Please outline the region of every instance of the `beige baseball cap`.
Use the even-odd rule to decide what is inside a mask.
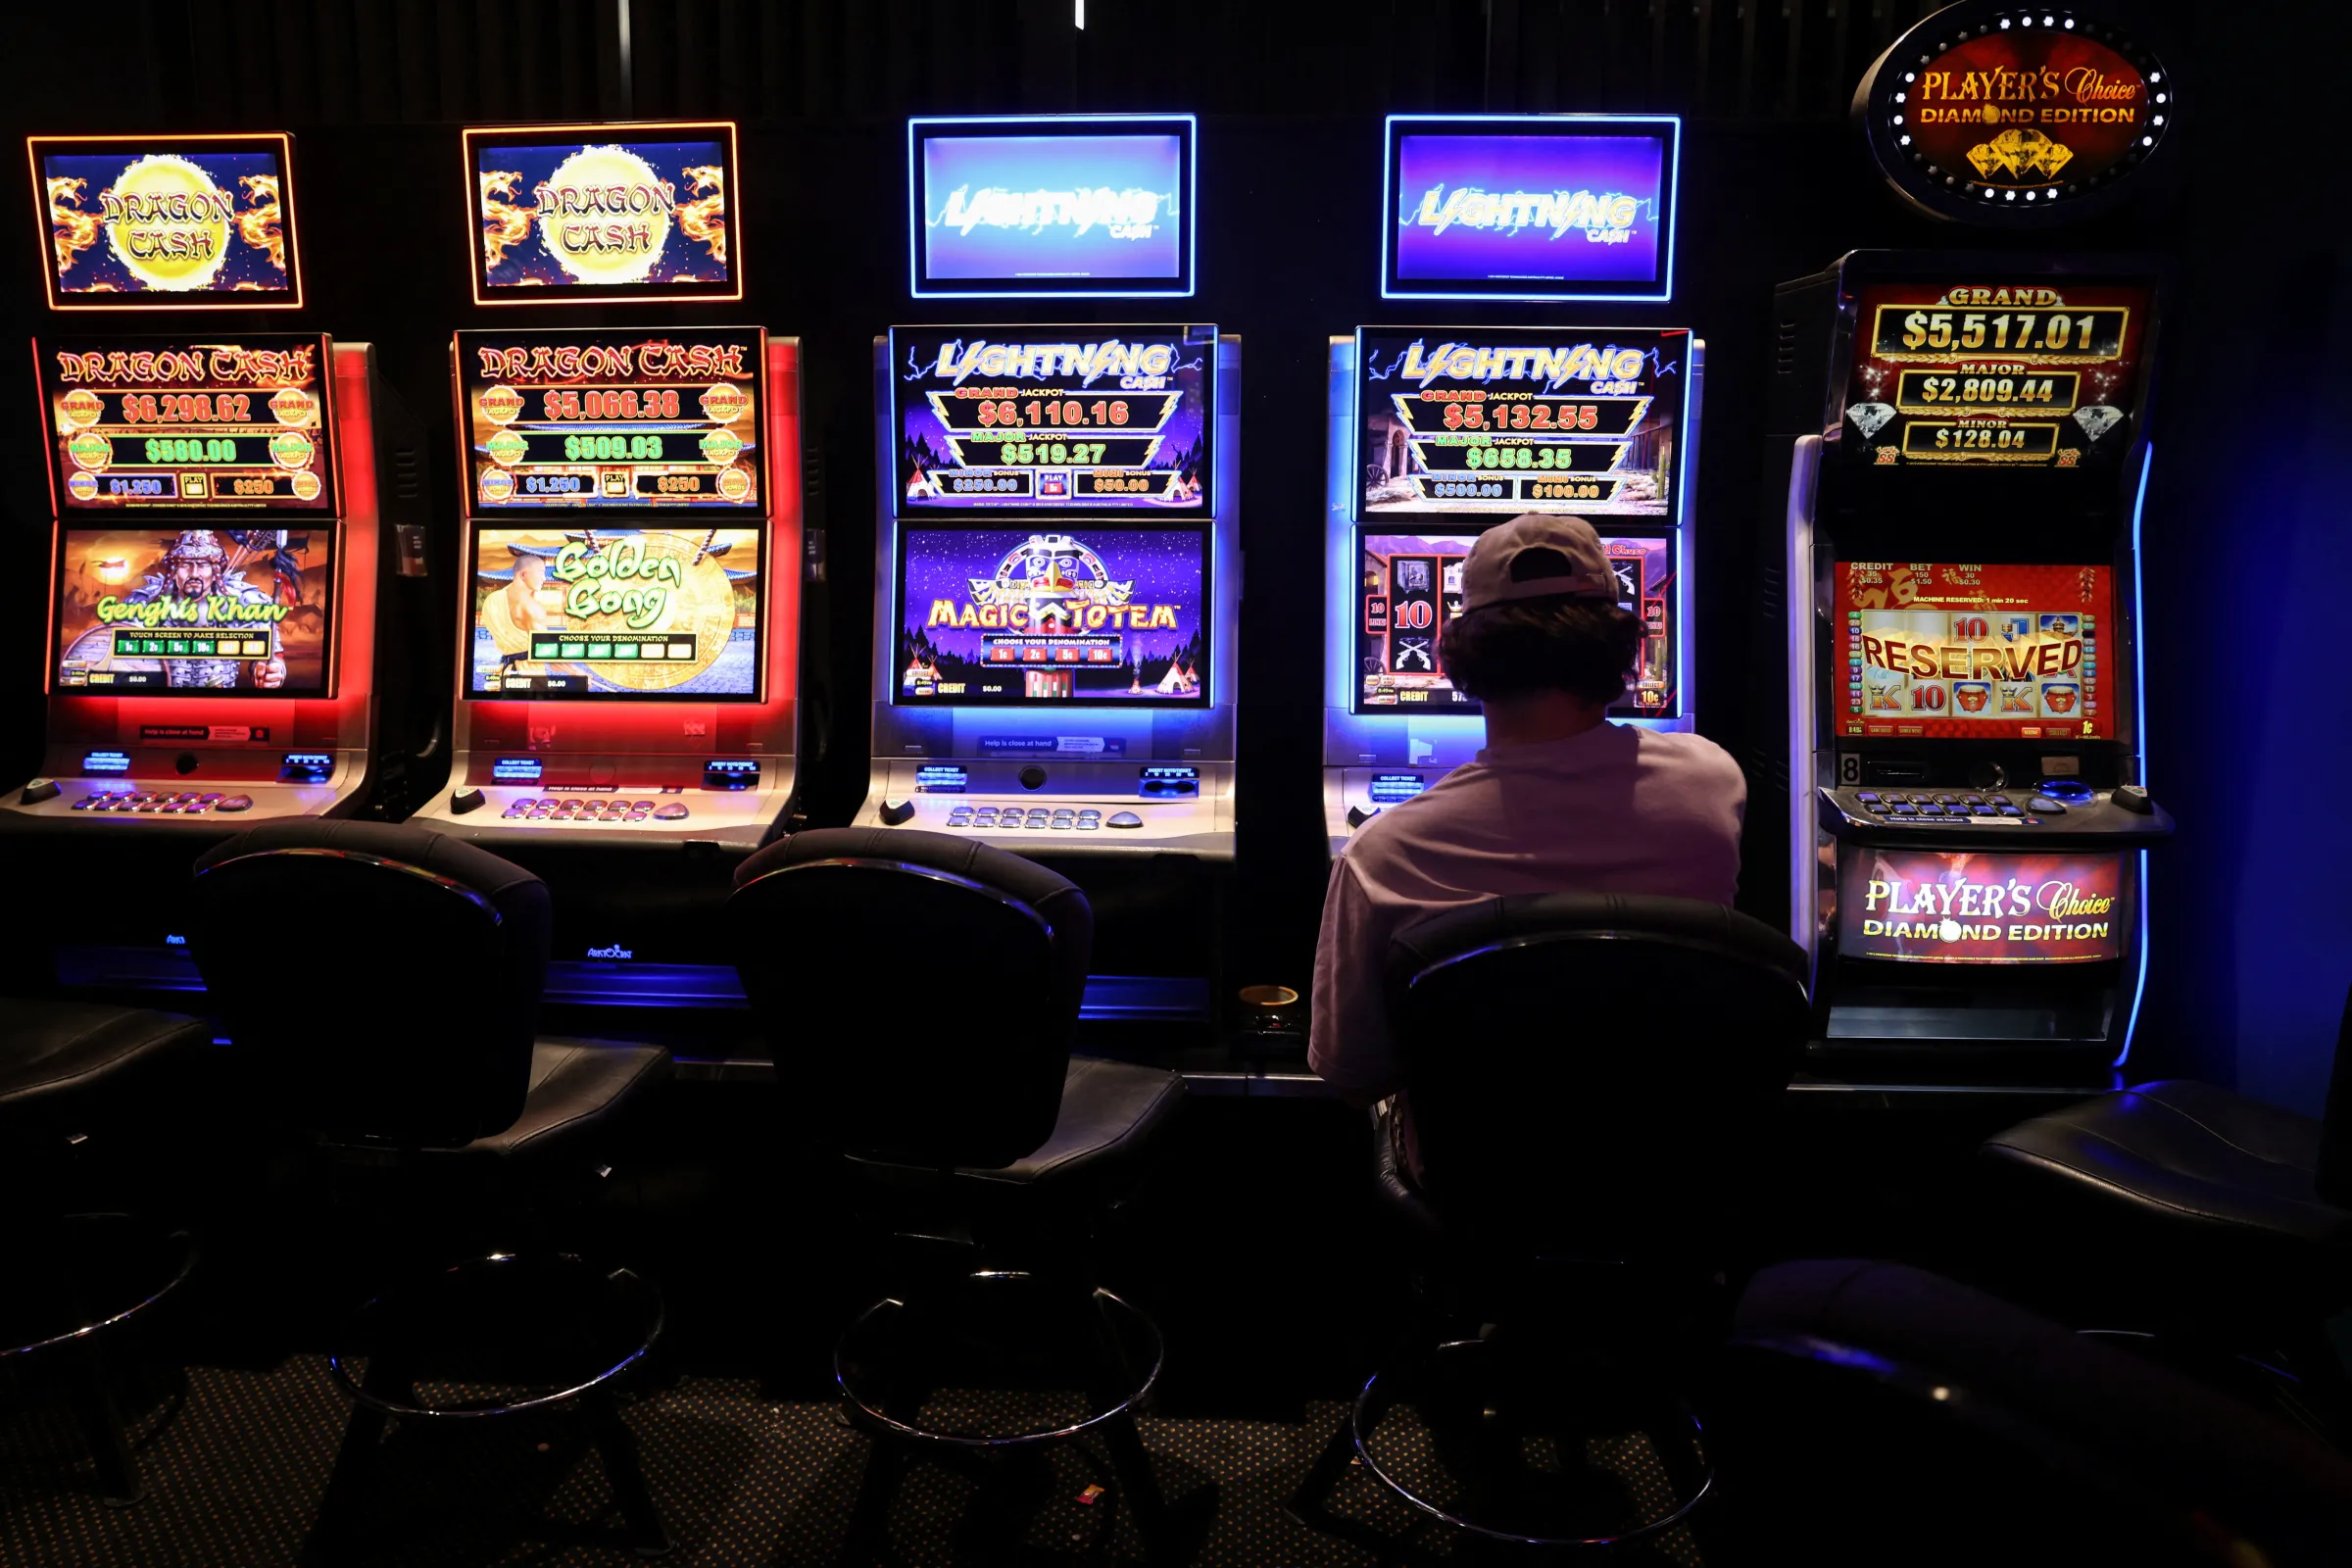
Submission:
[[[1479,535],[1464,564],[1462,609],[1466,612],[1501,603],[1551,596],[1572,596],[1616,601],[1620,585],[1610,566],[1601,540],[1591,523],[1582,517],[1526,513]],[[1522,554],[1529,551],[1550,552],[1560,561],[1531,560],[1517,571]]]

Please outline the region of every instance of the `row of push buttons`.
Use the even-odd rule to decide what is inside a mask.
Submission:
[[[1982,817],[2023,818],[2028,814],[2005,794],[1904,794],[1859,791],[1855,799],[1873,814],[1885,816],[1944,818],[1977,816]],[[2045,814],[2063,814],[2064,807],[2035,795],[2027,804],[2032,810]]]
[[[1010,830],[1063,830],[1094,831],[1101,830],[1102,813],[1100,808],[991,807],[956,806],[946,819],[949,828],[999,828]]]
[[[677,820],[690,814],[684,803],[674,802],[659,805],[652,799],[626,800],[614,798],[594,797],[588,798],[519,798],[503,812],[504,818],[541,821],[608,823],[634,822],[651,817],[661,820]]]
[[[253,803],[249,796],[220,793],[149,793],[124,790],[96,792],[74,803],[73,809],[105,812],[138,812],[175,814],[203,814],[215,811],[239,812],[249,809]]]

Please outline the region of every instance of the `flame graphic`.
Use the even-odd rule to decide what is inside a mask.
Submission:
[[[685,168],[681,172],[690,182],[690,190],[698,195],[707,189],[712,194],[679,205],[675,211],[675,219],[681,231],[690,239],[706,243],[711,257],[723,266],[726,262],[725,193],[723,186],[723,169],[718,166],[696,166]]]
[[[95,243],[99,232],[100,220],[98,215],[79,211],[79,198],[87,183],[86,179],[74,177],[50,177],[47,181],[51,219],[60,279],[70,271],[75,255]]]
[[[240,238],[250,246],[266,251],[272,266],[281,272],[286,270],[278,175],[253,174],[238,177],[252,206],[234,216]]]
[[[534,207],[515,203],[510,200],[522,176],[519,172],[483,171],[481,177],[484,268],[486,271],[500,266],[508,247],[526,239],[536,213]]]

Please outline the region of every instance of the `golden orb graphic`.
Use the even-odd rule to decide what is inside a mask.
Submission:
[[[198,165],[174,154],[150,154],[132,163],[101,197],[104,225],[111,249],[134,276],[159,291],[197,291],[209,289],[226,259],[234,203]]]
[[[647,281],[660,260],[672,227],[675,185],[662,179],[643,158],[622,146],[588,146],[564,159],[537,189],[536,212],[546,249],[572,281],[590,284],[627,284]]]

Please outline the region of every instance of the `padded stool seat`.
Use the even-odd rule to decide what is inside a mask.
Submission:
[[[582,1139],[594,1139],[641,1094],[670,1079],[674,1067],[670,1053],[662,1046],[540,1037],[533,1043],[527,1091],[520,1116],[506,1130],[479,1138],[456,1152],[461,1155],[489,1157],[511,1162],[532,1160],[565,1151]]]
[[[1049,1194],[1124,1184],[1143,1155],[1152,1134],[1183,1102],[1185,1091],[1181,1078],[1163,1070],[1112,1060],[1073,1057],[1067,1065],[1058,1116],[1048,1142],[1009,1165],[996,1168],[958,1167],[954,1176],[980,1188],[1012,1187]],[[875,1173],[917,1168],[891,1161],[854,1157],[852,1164]]]
[[[69,1000],[12,998],[0,1002],[0,1123],[21,1117],[53,1122],[62,1115],[85,1114],[89,1097],[117,1090],[135,1073],[186,1049],[203,1047],[213,1036],[209,1025],[188,1016]]]
[[[2194,1081],[2158,1081],[2100,1096],[2026,1121],[1987,1140],[1981,1152],[2020,1177],[2069,1190],[2080,1200],[2111,1208],[2182,1235],[2260,1244],[2352,1246],[2352,1211],[2324,1200],[2316,1189],[2323,1126],[2317,1121]]]

